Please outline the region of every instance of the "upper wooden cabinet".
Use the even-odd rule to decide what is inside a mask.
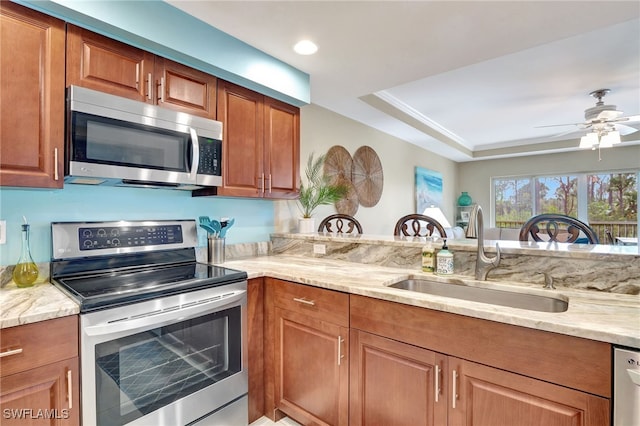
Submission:
[[[67,30],[67,85],[76,85],[140,101],[154,104],[171,109],[213,119],[216,117],[216,77],[89,31],[69,24]]]
[[[217,188],[217,195],[264,198],[289,199],[297,197],[299,188],[299,151],[300,147],[299,108],[284,103],[228,82],[218,80],[218,96],[217,119],[223,122],[223,187]],[[209,195],[210,191],[204,190],[198,195]]]
[[[26,187],[61,188],[63,183],[64,109],[64,75],[65,33],[64,22],[8,1],[1,1],[0,7],[0,83],[2,100],[0,104],[0,185]]]

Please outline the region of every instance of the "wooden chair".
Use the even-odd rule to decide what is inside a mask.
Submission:
[[[394,230],[394,236],[429,236],[434,235],[434,230],[437,230],[441,238],[447,238],[446,232],[443,226],[436,220],[428,216],[420,214],[409,214],[399,219],[396,224]]]
[[[361,224],[352,216],[344,214],[333,214],[323,219],[318,228],[318,232],[353,233],[356,229],[359,234],[363,233]]]
[[[520,228],[519,241],[528,241],[530,236],[535,241],[541,242],[544,241],[551,241],[573,243],[580,237],[580,232],[582,232],[590,244],[599,244],[597,235],[587,224],[575,218],[566,215],[556,214],[541,214],[532,217]],[[549,236],[548,240],[541,239],[540,235],[545,233]],[[545,224],[542,233],[539,224]]]
[[[614,239],[610,230],[609,229],[605,229],[605,233],[607,240],[610,245],[615,245],[616,243]]]

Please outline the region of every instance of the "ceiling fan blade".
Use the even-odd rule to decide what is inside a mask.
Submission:
[[[619,118],[623,113],[622,111],[612,110],[604,110],[599,113],[595,119],[596,120],[613,120]]]
[[[551,138],[557,138],[574,134],[577,136],[577,135],[581,135],[583,133],[583,129],[574,129],[567,131],[557,134],[552,135]]]
[[[636,132],[640,131],[639,129],[619,123],[615,125],[616,130],[622,135],[627,135]]]
[[[567,123],[565,124],[557,124],[551,125],[535,126],[535,128],[546,128],[553,127],[572,126],[581,126],[587,124],[585,123]]]
[[[620,117],[617,119],[612,121],[617,122],[640,122],[640,115],[636,115],[632,116]]]

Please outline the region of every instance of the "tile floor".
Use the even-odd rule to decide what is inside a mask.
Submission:
[[[266,417],[264,416],[250,424],[249,426],[301,426],[300,424],[286,417],[282,419],[275,423]]]

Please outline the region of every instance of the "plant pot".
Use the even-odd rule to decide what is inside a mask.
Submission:
[[[298,227],[298,232],[301,233],[314,233],[316,232],[315,219],[313,218],[299,218]]]

